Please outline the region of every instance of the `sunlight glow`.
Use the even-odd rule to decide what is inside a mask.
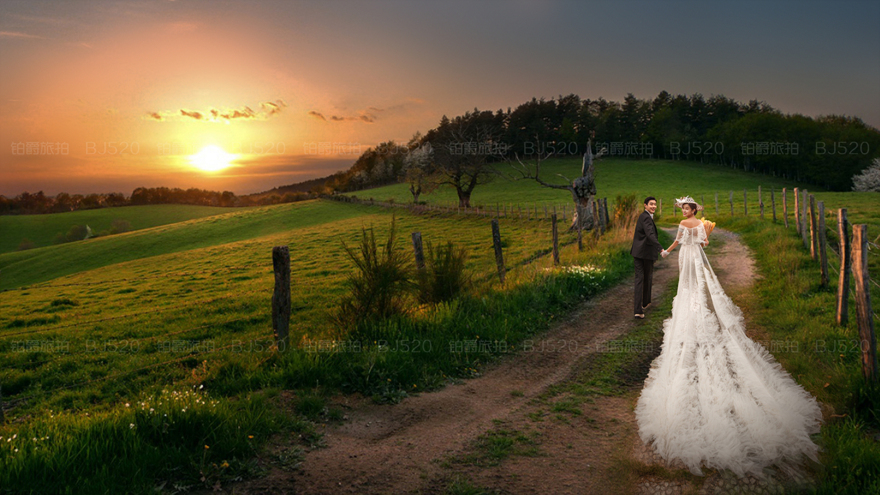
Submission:
[[[189,158],[191,164],[201,170],[208,172],[213,172],[225,169],[230,166],[232,161],[237,158],[237,155],[228,153],[216,145],[208,145],[200,151]]]

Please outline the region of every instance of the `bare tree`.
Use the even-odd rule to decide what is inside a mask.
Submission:
[[[596,226],[592,213],[592,204],[597,193],[595,182],[595,170],[593,164],[594,160],[598,159],[606,153],[606,149],[599,150],[596,154],[592,153],[591,141],[588,140],[587,149],[583,157],[581,176],[572,180],[561,174],[556,174],[568,182],[568,184],[551,184],[542,179],[540,175],[542,162],[551,156],[552,151],[544,154],[538,153],[534,154],[531,160],[525,162],[515,153],[515,158],[518,163],[512,165],[519,173],[522,179],[533,179],[544,187],[567,190],[571,193],[575,208],[575,213],[569,230],[577,230],[580,223],[580,229],[589,230]]]

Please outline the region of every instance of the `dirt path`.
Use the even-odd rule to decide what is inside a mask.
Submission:
[[[632,411],[634,395],[601,398],[592,404],[581,404],[584,414],[553,417],[538,397],[550,387],[573,380],[602,343],[619,338],[641,321],[632,317],[632,280],[628,279],[601,296],[587,302],[535,342],[535,349],[556,349],[542,352],[521,352],[492,363],[480,377],[430,393],[410,397],[396,405],[377,405],[363,399],[345,396],[338,404],[348,410],[348,420],[325,428],[326,447],[309,451],[299,469],[292,472],[276,470],[267,478],[227,487],[237,493],[442,493],[450,480],[462,475],[473,485],[508,493],[607,493],[608,483],[619,488],[632,487],[627,464],[640,455],[633,436],[636,426]],[[538,456],[514,456],[492,466],[449,463],[473,452],[475,439],[488,431],[499,428],[541,438]],[[712,237],[717,246],[710,246],[709,259],[725,288],[735,290],[753,281],[753,260],[735,235],[717,228]],[[655,308],[671,295],[663,292],[678,272],[676,253],[655,265],[652,301]]]

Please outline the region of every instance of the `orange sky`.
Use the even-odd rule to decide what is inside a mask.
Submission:
[[[122,192],[128,195],[136,186],[194,187],[247,194],[347,169],[366,147],[391,139],[401,142],[436,125],[443,114],[454,116],[473,109],[505,109],[533,98],[570,94],[621,101],[629,91],[641,98],[653,98],[658,92],[720,94],[742,101],[760,99],[787,113],[858,115],[874,126],[880,125],[880,38],[873,23],[880,9],[873,2],[811,2],[792,11],[790,2],[757,2],[741,8],[737,2],[595,2],[457,2],[339,1],[133,0],[57,1],[3,0],[0,13],[0,195],[13,196],[23,191],[55,193]],[[188,158],[211,144],[237,156],[230,167],[212,173],[198,169]]]

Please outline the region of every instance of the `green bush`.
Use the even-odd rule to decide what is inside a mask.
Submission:
[[[355,270],[349,277],[347,281],[349,292],[334,315],[333,320],[341,330],[352,330],[364,321],[383,320],[392,316],[407,313],[407,299],[413,287],[412,276],[412,266],[406,253],[397,245],[396,232],[396,220],[392,218],[391,229],[387,240],[380,250],[377,244],[373,229],[363,228],[361,241],[358,248],[352,248],[343,243],[344,249],[355,265]]]
[[[131,230],[131,225],[129,221],[122,219],[117,219],[112,222],[110,230],[110,234],[115,234],[127,232]]]
[[[33,241],[28,240],[30,239],[24,238],[21,242],[17,248],[18,251],[22,251],[35,248],[36,246]]]
[[[418,300],[422,303],[438,303],[453,300],[472,286],[472,275],[465,268],[468,255],[466,250],[462,247],[457,247],[450,241],[435,250],[430,242],[426,242],[426,265],[424,270],[419,270],[416,279],[418,287]]]
[[[73,225],[69,230],[65,238],[67,242],[71,242],[85,239],[88,233],[86,226],[80,225]]]

